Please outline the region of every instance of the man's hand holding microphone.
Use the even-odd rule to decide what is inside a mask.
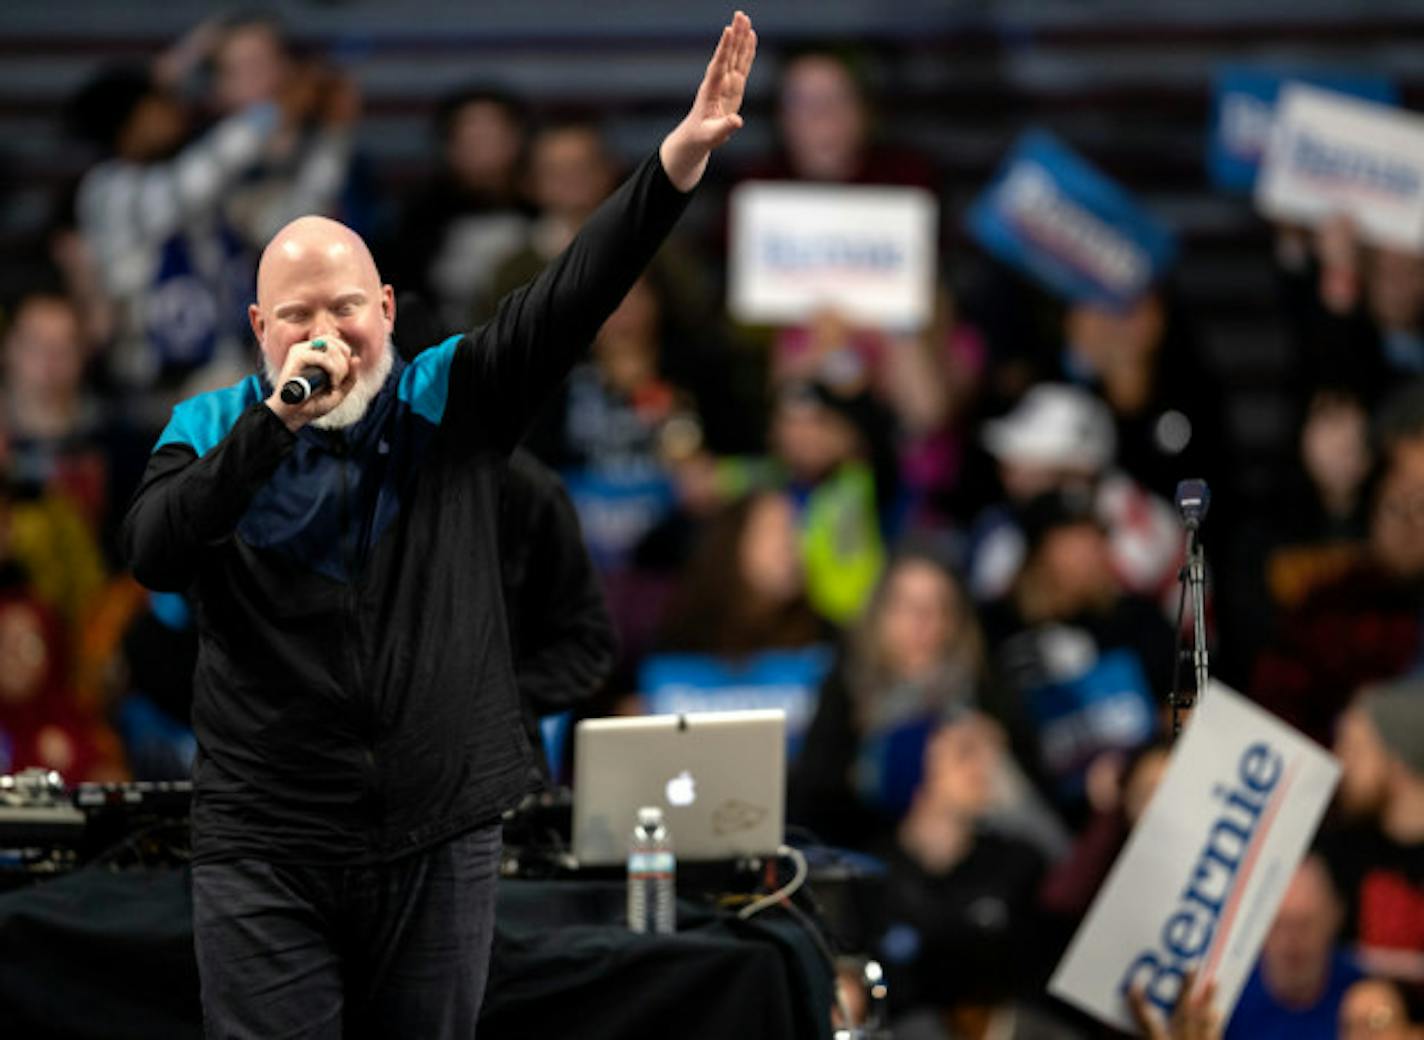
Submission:
[[[345,342],[333,336],[323,336],[293,345],[287,354],[273,394],[265,402],[293,432],[334,410],[356,384],[362,361]]]

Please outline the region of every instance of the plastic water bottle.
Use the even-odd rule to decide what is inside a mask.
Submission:
[[[644,806],[639,811],[630,846],[627,873],[628,894],[627,905],[628,926],[633,932],[667,934],[675,932],[675,891],[676,861],[668,831],[663,821],[661,808]]]

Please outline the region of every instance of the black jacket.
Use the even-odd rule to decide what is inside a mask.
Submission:
[[[577,513],[558,475],[521,447],[512,455],[502,488],[500,536],[504,594],[526,735],[534,746],[538,782],[547,783],[561,763],[546,763],[539,747],[539,717],[568,710],[592,696],[612,674],[617,652],[617,638],[600,581],[584,544]]]
[[[419,851],[497,816],[526,790],[530,750],[522,725],[500,583],[497,487],[506,458],[535,412],[637,278],[686,205],[652,155],[595,214],[566,252],[530,285],[509,295],[489,323],[396,365],[362,421],[340,434],[305,427],[294,436],[263,402],[271,391],[258,376],[180,404],[155,449],[124,526],[124,546],[137,578],[151,588],[186,591],[195,604],[200,639],[192,719],[200,747],[195,765],[194,854],[197,861],[253,856],[275,862],[337,864],[378,862]]]

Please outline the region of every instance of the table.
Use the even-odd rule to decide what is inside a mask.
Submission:
[[[624,887],[616,882],[503,880],[500,884],[494,954],[478,1040],[830,1040],[831,971],[800,924],[774,909],[749,922],[688,900],[679,902],[679,933],[671,936],[635,935],[623,928]],[[87,869],[0,896],[0,1016],[6,1036],[117,1040],[193,1040],[202,1036],[197,975],[193,954],[188,876],[185,870],[111,872]]]

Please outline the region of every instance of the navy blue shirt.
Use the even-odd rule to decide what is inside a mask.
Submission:
[[[1364,976],[1349,955],[1337,948],[1332,956],[1326,985],[1319,999],[1310,1007],[1299,1009],[1283,1007],[1265,987],[1259,960],[1246,984],[1225,1032],[1225,1040],[1336,1040],[1339,1008],[1347,989]]]

